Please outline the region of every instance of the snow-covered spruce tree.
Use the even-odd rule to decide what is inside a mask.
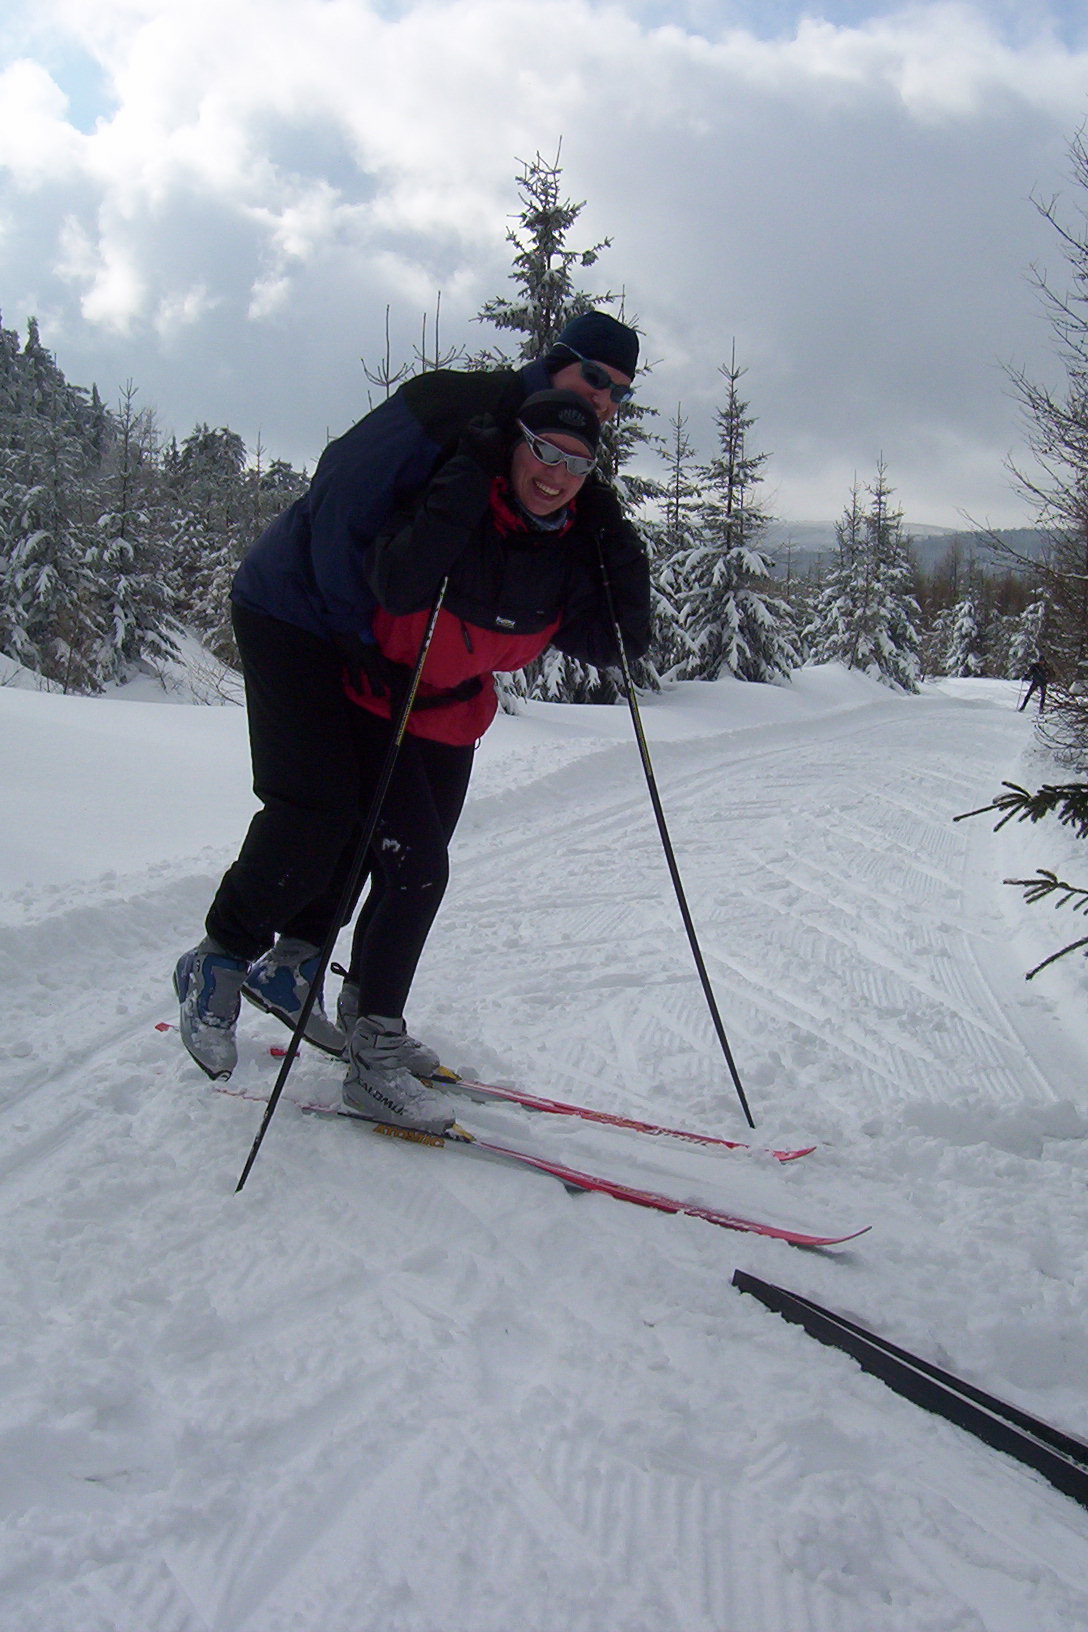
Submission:
[[[985,672],[983,652],[983,630],[981,626],[979,601],[973,591],[969,590],[952,609],[947,628],[942,670],[945,675],[962,678],[979,676]]]
[[[716,458],[698,470],[702,489],[696,540],[677,562],[678,594],[683,623],[692,650],[678,672],[684,678],[715,679],[724,672],[749,681],[780,681],[801,664],[788,605],[772,591],[771,563],[759,545],[770,518],[755,501],[767,455],[750,453],[747,435],[755,422],[737,388],[745,371],[736,366],[735,347],[729,363],[719,368],[727,386],[725,405],[716,412],[719,448]]]
[[[593,306],[611,305],[616,298],[611,292],[592,297],[576,286],[576,273],[594,266],[603,250],[610,246],[610,238],[578,251],[567,246],[567,238],[586,204],[562,198],[561,142],[553,162],[546,161],[538,151],[532,161],[523,164],[516,182],[521,207],[514,225],[505,236],[515,252],[510,277],[516,288],[512,297],[497,296],[485,302],[476,319],[517,336],[516,360],[524,362],[545,354],[567,322]],[[502,352],[483,351],[472,359],[476,366],[495,366],[508,361]]]
[[[99,607],[98,634],[92,660],[100,684],[123,679],[142,661],[155,666],[177,655],[175,623],[164,550],[162,489],[154,415],[135,407],[136,390],[131,381],[124,387],[117,413],[103,435],[100,474],[92,492],[98,503],[94,540],[88,557]]]
[[[812,620],[804,635],[810,659],[814,663],[838,662],[846,668],[865,666],[859,660],[864,652],[868,658],[868,629],[871,619],[870,604],[875,597],[871,581],[872,565],[866,545],[860,488],[855,477],[847,505],[836,527],[836,555],[816,598]]]
[[[95,637],[93,584],[87,565],[89,542],[83,497],[92,452],[90,444],[91,419],[85,394],[68,385],[50,353],[42,346],[36,322],[30,319],[26,344],[15,356],[5,344],[6,392],[3,462],[5,492],[2,506],[3,600],[0,609],[0,642],[7,654],[69,690],[93,690],[95,682],[90,652]]]
[[[687,432],[687,421],[679,404],[670,424],[670,436],[663,449],[668,471],[659,486],[658,519],[643,525],[641,530],[650,550],[654,635],[648,659],[661,682],[676,678],[693,653],[683,622],[681,608],[682,568],[698,536],[700,495],[694,449]]]
[[[17,332],[5,329],[0,323],[0,651],[13,657],[17,618],[15,613],[12,556],[14,546],[21,534],[21,519],[25,504],[19,423],[19,338]]]
[[[944,675],[954,611],[952,605],[932,610],[928,618],[924,619],[920,634],[918,653],[920,680]]]
[[[860,669],[887,684],[914,692],[919,679],[920,612],[912,591],[912,573],[907,544],[902,534],[902,513],[891,506],[883,459],[879,462],[876,483],[867,489],[870,502],[864,509],[857,481],[836,530],[838,558],[830,571],[808,633],[812,662],[838,662],[849,668]]]
[[[251,508],[246,489],[245,446],[240,436],[224,427],[214,429],[199,424],[178,448],[175,442],[168,448],[164,462],[170,519],[170,552],[178,617],[195,629],[214,656],[230,665],[238,661],[230,623],[230,586],[245,548],[251,541]]]
[[[884,680],[909,691],[917,690],[919,671],[918,655],[920,612],[913,591],[913,573],[908,541],[902,530],[903,512],[890,503],[892,489],[887,485],[886,468],[882,457],[878,463],[876,482],[868,488],[870,502],[865,518],[867,540],[875,565],[875,578],[879,592],[879,619],[876,644],[878,668]]]
[[[1027,606],[1013,624],[1008,643],[1007,662],[1001,671],[1007,678],[1019,680],[1023,678],[1031,664],[1037,660],[1047,643],[1046,634],[1049,610],[1044,589],[1040,586],[1036,590]]]

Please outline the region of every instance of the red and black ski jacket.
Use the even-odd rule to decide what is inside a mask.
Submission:
[[[598,667],[618,662],[615,634],[604,592],[598,550],[603,551],[628,657],[640,657],[649,645],[651,600],[648,562],[637,533],[624,518],[614,492],[596,475],[588,480],[570,507],[562,531],[539,530],[509,505],[505,479],[486,472],[469,453],[458,452],[439,469],[412,512],[398,516],[378,534],[366,555],[367,576],[379,604],[373,618],[373,634],[384,656],[394,664],[413,669],[442,578],[449,580],[408,729],[417,736],[463,746],[480,738],[498,709],[492,674],[520,669],[550,646]],[[391,716],[390,698],[371,694],[360,678],[348,687],[354,701],[385,718]]]

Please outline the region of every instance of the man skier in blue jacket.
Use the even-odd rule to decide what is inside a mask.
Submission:
[[[428,372],[411,380],[323,451],[308,492],[271,523],[244,558],[232,586],[232,619],[244,674],[255,791],[261,801],[236,859],[224,876],[206,917],[206,937],[178,961],[174,976],[183,1042],[196,1063],[211,1077],[228,1077],[237,1060],[234,1034],[242,996],[293,1026],[302,1009],[355,857],[366,790],[360,788],[345,670],[381,684],[381,661],[370,630],[375,602],[363,569],[366,548],[392,512],[420,493],[439,464],[453,453],[467,424],[481,416],[511,421],[526,398],[549,387],[576,392],[604,424],[630,395],[638,359],[638,334],[605,312],[587,311],[568,323],[546,355],[517,369]],[[316,1046],[338,1056],[346,1040],[317,1001],[304,1034]]]

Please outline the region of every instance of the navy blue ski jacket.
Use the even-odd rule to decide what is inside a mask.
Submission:
[[[461,432],[470,420],[486,413],[501,421],[514,415],[527,396],[550,385],[548,371],[539,359],[517,370],[431,371],[406,382],[388,399],[324,449],[307,493],[272,521],[244,557],[232,585],[232,598],[247,607],[326,637],[352,633],[371,640],[371,616],[376,603],[363,567],[366,548],[395,509],[420,492],[441,460],[454,452]]]

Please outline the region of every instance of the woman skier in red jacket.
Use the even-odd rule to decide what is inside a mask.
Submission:
[[[359,706],[358,739],[363,759],[376,775],[387,751],[398,690],[415,663],[440,584],[446,586],[407,734],[370,849],[370,888],[357,924],[351,963],[337,1013],[348,1040],[344,1102],[349,1108],[379,1119],[438,1130],[452,1119],[447,1100],[417,1080],[437,1070],[438,1056],[409,1036],[402,1016],[411,981],[448,880],[448,847],[467,792],[475,745],[497,712],[494,673],[519,670],[550,646],[597,666],[617,661],[615,630],[605,597],[600,563],[603,555],[625,644],[632,658],[645,652],[650,633],[648,564],[638,537],[623,517],[614,493],[594,474],[600,422],[581,398],[552,389],[529,397],[509,432],[483,421],[468,428],[455,455],[435,475],[414,512],[397,517],[377,537],[368,555],[368,578],[379,603],[372,626],[380,661],[360,652],[345,668],[347,693]]]

